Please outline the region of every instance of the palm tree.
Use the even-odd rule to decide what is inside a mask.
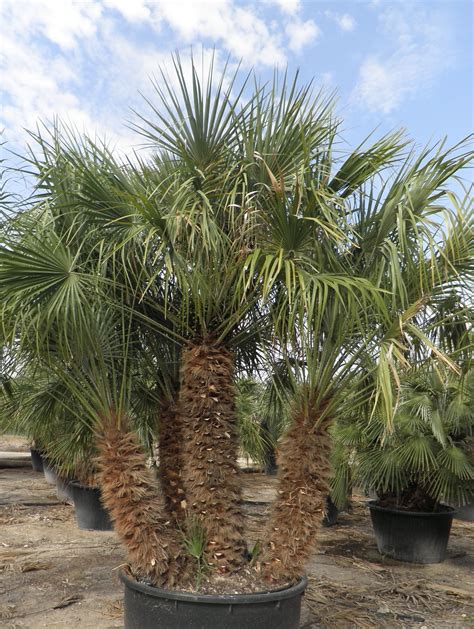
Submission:
[[[394,416],[393,430],[389,432],[382,418],[376,416],[370,424],[362,416],[351,422],[342,422],[336,432],[336,439],[342,455],[343,464],[350,465],[355,481],[366,490],[376,492],[383,506],[428,512],[437,510],[441,501],[461,505],[471,499],[474,489],[474,471],[472,462],[473,390],[473,373],[471,369],[459,377],[431,358],[422,366],[409,371],[402,380],[400,405]]]
[[[436,312],[440,296],[464,280],[473,246],[463,202],[455,213],[445,184],[473,157],[464,145],[415,157],[405,155],[407,142],[398,132],[358,148],[345,159],[337,158],[338,124],[333,115],[333,99],[276,73],[272,83],[252,88],[226,73],[217,79],[212,66],[204,80],[193,63],[189,82],[178,57],[174,58],[175,82],[163,75],[155,82],[156,98],[150,118],[141,118],[136,126],[155,154],[119,163],[105,146],[55,131],[50,135],[35,134],[41,150],[30,159],[39,179],[32,206],[14,221],[0,255],[0,282],[9,340],[49,365],[52,348],[62,359],[53,363],[98,437],[100,477],[104,498],[127,549],[134,574],[157,585],[182,586],[190,579],[190,568],[175,521],[189,533],[197,522],[204,538],[201,561],[208,567],[210,577],[249,572],[237,458],[236,378],[251,375],[267,377],[275,364],[282,364],[294,395],[292,424],[281,448],[280,489],[257,568],[266,580],[283,582],[301,575],[304,562],[314,546],[330,475],[330,426],[349,391],[356,406],[371,404],[390,419],[398,366],[404,363],[405,344],[416,341],[421,348],[438,351],[423,331],[423,323]],[[159,395],[163,495],[159,491],[131,425],[133,383],[143,355],[154,368]],[[444,206],[448,221],[443,225],[434,219]]]

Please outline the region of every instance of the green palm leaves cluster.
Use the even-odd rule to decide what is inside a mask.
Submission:
[[[392,495],[403,507],[403,497],[412,498],[415,491],[429,497],[435,506],[443,501],[455,505],[461,505],[471,499],[474,492],[473,439],[474,415],[474,374],[471,367],[461,378],[432,361],[422,369],[410,371],[403,379],[400,404],[394,418],[393,430],[387,431],[387,425],[378,417],[369,422],[365,419],[357,418],[351,422],[343,418],[335,428],[335,456],[339,457],[333,488],[335,496],[339,501],[345,500],[347,488],[345,478],[369,491],[375,491],[379,496]]]
[[[114,317],[116,305],[133,324],[169,340],[170,346],[209,335],[236,348],[245,366],[255,364],[258,353],[278,345],[278,351],[297,353],[304,347],[305,361],[315,363],[304,377],[317,378],[319,390],[346,376],[345,366],[354,371],[361,341],[379,362],[379,385],[387,400],[393,359],[403,359],[404,341],[429,344],[422,325],[441,300],[465,289],[466,274],[472,271],[472,207],[449,192],[448,183],[473,157],[466,142],[447,151],[442,145],[416,156],[406,151],[407,143],[398,132],[358,149],[344,159],[337,150],[338,130],[331,99],[278,75],[270,86],[257,87],[242,107],[244,85],[237,88],[237,76],[215,78],[211,68],[203,85],[194,66],[190,83],[178,58],[173,82],[163,77],[155,82],[157,103],[151,103],[153,118],[141,120],[139,128],[156,154],[151,160],[135,156],[123,164],[104,146],[59,130],[33,135],[37,145],[29,160],[39,184],[28,206],[7,224],[2,253],[1,284],[9,330],[21,330],[22,343],[40,350],[52,340],[67,351],[77,351],[70,344],[91,345],[91,334],[102,334],[89,318]]]
[[[319,420],[335,415],[350,394],[353,408],[391,422],[402,370],[436,352],[451,368],[469,354],[468,298],[472,298],[473,245],[472,206],[469,194],[458,196],[452,192],[453,177],[461,176],[473,156],[468,139],[450,149],[441,144],[418,154],[399,131],[344,154],[332,98],[277,72],[268,85],[211,67],[201,71],[193,61],[189,75],[176,55],[171,76],[163,72],[154,80],[155,98],[149,101],[150,116],[139,115],[133,127],[145,139],[148,149],[119,160],[107,146],[58,126],[31,134],[34,145],[25,168],[37,179],[33,195],[3,222],[0,255],[1,334],[6,353],[15,360],[9,375],[35,378],[36,370],[60,381],[68,392],[67,399],[54,396],[73,418],[100,432],[101,419],[114,408],[117,419],[129,415],[139,423],[156,401],[179,401],[181,351],[190,344],[227,348],[235,359],[236,375],[277,383],[272,405],[303,388]]]

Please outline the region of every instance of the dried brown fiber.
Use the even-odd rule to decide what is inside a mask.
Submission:
[[[312,402],[300,398],[293,408],[293,423],[281,446],[279,461],[279,492],[273,507],[267,530],[263,538],[265,542],[261,559],[261,567],[264,575],[274,581],[292,580],[301,576],[306,562],[316,545],[318,531],[322,523],[325,500],[329,490],[331,441],[328,431],[331,422],[328,417],[321,418],[323,408],[316,408]]]
[[[182,451],[183,447],[182,420],[181,416],[176,410],[176,406],[172,403],[167,403],[162,406],[159,419],[159,470],[165,505],[168,515],[178,523],[182,523],[185,516],[185,495],[182,477]]]
[[[209,344],[189,345],[183,352],[180,397],[180,410],[183,422],[183,474],[189,514],[201,520],[206,537],[205,559],[209,566],[224,574],[235,571],[246,562],[246,546],[243,533],[244,525],[241,509],[241,491],[237,461],[238,441],[233,378],[234,362],[232,353],[222,346]]]
[[[177,531],[173,529],[174,525],[165,514],[164,503],[152,471],[146,467],[145,457],[135,433],[118,431],[116,421],[112,419],[105,427],[99,442],[98,475],[103,501],[110,514],[114,527],[126,550],[132,571],[137,578],[143,578],[158,586],[172,588],[183,579],[186,572],[185,558]]]

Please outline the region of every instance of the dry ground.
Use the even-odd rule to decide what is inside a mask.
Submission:
[[[72,506],[58,502],[54,489],[44,481],[43,476],[27,468],[0,469],[0,626],[6,629],[41,628],[107,629],[122,626],[121,589],[116,570],[125,559],[113,532],[80,531],[75,524]],[[310,585],[305,599],[302,622],[304,628],[321,627],[332,629],[353,628],[415,627],[422,629],[474,627],[474,561],[472,555],[474,544],[474,525],[455,521],[451,536],[447,560],[442,564],[425,566],[405,564],[380,557],[376,549],[364,498],[356,496],[353,513],[341,515],[337,526],[322,531],[319,549],[308,566]],[[250,540],[254,541],[261,533],[275,488],[275,479],[259,474],[243,474]],[[24,444],[19,440],[0,438],[0,450],[24,450]]]

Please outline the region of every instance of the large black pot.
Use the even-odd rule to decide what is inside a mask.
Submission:
[[[461,520],[469,522],[474,522],[474,497],[470,502],[462,506],[451,505],[455,508],[455,519]]]
[[[303,578],[295,585],[288,588],[266,592],[232,595],[200,595],[191,593],[165,590],[140,583],[122,572],[120,576],[125,586],[124,613],[124,629],[297,629],[299,625],[302,596],[307,586],[307,579]]]
[[[56,485],[57,479],[57,474],[56,472],[49,462],[45,459],[43,459],[43,467],[44,477],[47,482],[52,485]]]
[[[368,503],[378,548],[380,553],[401,561],[412,562],[424,564],[444,562],[452,522],[455,510],[449,507],[443,507],[443,511],[432,513],[414,512],[385,508],[378,505],[375,500]]]
[[[324,527],[329,527],[333,526],[337,523],[339,514],[339,510],[332,500],[330,496],[326,496],[325,505],[325,513],[323,518],[322,523]]]
[[[40,451],[37,450],[33,448],[30,449],[31,457],[32,469],[37,472],[43,472],[43,458]]]
[[[72,501],[72,491],[70,486],[71,480],[57,475],[56,478],[56,491],[58,498],[62,501],[67,502]]]
[[[108,531],[114,529],[108,513],[102,504],[100,496],[100,490],[97,488],[92,488],[84,486],[77,482],[72,481],[69,485],[74,503],[76,520],[79,529]]]

